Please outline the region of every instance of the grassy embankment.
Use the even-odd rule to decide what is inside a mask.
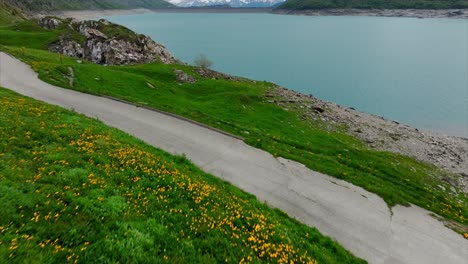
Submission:
[[[239,190],[231,185],[201,171],[184,158],[173,156],[151,147],[117,130],[107,127],[100,122],[63,109],[20,96],[0,87],[0,205],[0,263],[222,263],[246,262],[287,263],[363,263],[330,239],[322,236],[317,230],[299,223],[280,212],[258,202],[254,197]]]
[[[85,62],[81,64],[70,58],[63,58],[59,55],[41,50],[64,29],[53,31],[41,29],[32,22],[24,23],[0,29],[0,35],[14,36],[0,39],[1,49],[32,65],[42,79],[52,84],[89,93],[113,96],[184,116],[243,137],[248,144],[265,150],[273,154],[301,162],[310,168],[353,183],[379,195],[390,205],[412,203],[432,211],[446,218],[466,225],[468,221],[468,197],[462,193],[451,193],[448,184],[442,180],[448,174],[432,166],[407,157],[387,152],[369,150],[364,143],[337,130],[333,132],[323,130],[323,124],[301,119],[301,111],[286,110],[266,101],[265,94],[273,85],[266,82],[216,80],[199,76],[193,67],[181,65],[166,65],[155,63],[145,65],[105,67]],[[180,69],[193,76],[198,80],[195,84],[179,84],[176,80],[174,69]],[[69,79],[69,67],[73,68],[75,78],[71,88]]]
[[[26,17],[22,11],[16,7],[5,3],[5,2],[1,1],[0,4],[0,26],[4,26],[13,24],[17,23],[26,19]]]
[[[347,9],[351,8],[358,9],[463,9],[468,8],[468,1],[464,0],[289,0],[276,8],[279,9],[293,10],[328,9]]]

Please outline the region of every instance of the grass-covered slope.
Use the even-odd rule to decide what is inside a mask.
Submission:
[[[119,131],[107,127],[98,121],[24,97],[0,88],[0,217],[0,263],[235,263],[244,262],[287,263],[363,263],[330,239],[324,237],[317,231],[289,218],[280,212],[258,202],[255,198],[216,178],[201,171],[181,157],[175,157],[147,145]]]
[[[163,0],[4,0],[6,2],[21,8],[31,11],[43,11],[66,10],[77,10],[100,9],[120,9],[143,8],[165,8],[174,7],[173,5]]]
[[[31,47],[31,48],[47,50],[48,46],[53,42],[56,41],[63,32],[62,30],[44,30],[40,27],[36,21],[29,20],[25,20],[13,25],[0,24],[0,40],[1,44],[6,45],[17,45],[20,47]]]
[[[28,18],[27,17],[22,10],[6,2],[2,1],[0,1],[0,26],[15,24],[16,23],[24,20]]]
[[[451,9],[468,8],[468,0],[289,0],[277,7],[280,9],[296,10],[319,9],[345,9],[349,8],[362,9]]]
[[[0,34],[14,35],[15,39],[0,39],[0,48],[30,64],[39,74],[40,78],[52,84],[89,93],[113,96],[184,116],[243,137],[247,143],[276,155],[298,161],[312,169],[353,183],[379,195],[390,205],[412,203],[463,224],[468,224],[468,197],[463,192],[451,193],[449,184],[441,180],[448,174],[432,166],[407,157],[387,152],[370,150],[365,144],[339,130],[331,131],[323,129],[324,124],[302,118],[301,112],[284,109],[269,101],[265,94],[275,85],[265,82],[255,82],[248,80],[234,80],[206,78],[199,75],[193,67],[182,65],[167,65],[156,63],[132,66],[100,66],[86,62],[78,63],[73,59],[36,49],[47,45],[55,31],[39,29],[30,30],[30,21],[11,27],[0,29]],[[198,82],[181,84],[177,80],[174,69],[179,69],[196,78]],[[73,82],[70,82],[70,68],[74,69]]]

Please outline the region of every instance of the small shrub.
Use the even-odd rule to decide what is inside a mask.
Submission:
[[[199,54],[195,60],[194,59],[194,64],[199,67],[205,69],[206,69],[210,68],[213,64],[213,62],[207,58],[207,56],[203,54]]]

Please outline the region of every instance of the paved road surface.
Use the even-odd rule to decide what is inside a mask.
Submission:
[[[371,263],[384,263],[447,264],[451,263],[468,264],[468,241],[429,216],[429,212],[418,207],[394,207],[392,216],[384,201],[375,195],[346,182],[310,170],[298,163],[282,159],[277,159],[265,152],[251,147],[239,140],[176,118],[116,101],[55,87],[40,81],[30,67],[3,53],[0,53],[0,85],[27,96],[98,118],[105,123],[135,136],[154,146],[175,154],[185,154],[194,163],[206,171],[223,179],[256,196],[260,200],[280,209],[306,224],[317,228],[324,234],[332,237],[356,255],[367,260]]]

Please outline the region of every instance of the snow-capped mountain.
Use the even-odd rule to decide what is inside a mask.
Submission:
[[[284,0],[167,0],[171,3],[181,7],[193,7],[219,5],[229,5],[232,7],[270,7],[277,4],[286,1]]]

